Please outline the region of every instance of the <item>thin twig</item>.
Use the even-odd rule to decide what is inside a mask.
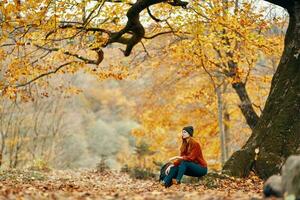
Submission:
[[[61,69],[64,67],[73,63],[76,63],[76,61],[72,61],[61,65],[54,70],[52,71],[50,71],[46,73],[44,73],[40,75],[25,83],[16,85],[16,88],[23,87],[30,84],[35,81],[43,77],[48,76],[51,74],[55,74],[56,73]]]

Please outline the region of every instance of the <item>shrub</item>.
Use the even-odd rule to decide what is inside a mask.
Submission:
[[[35,159],[32,164],[29,168],[29,170],[40,171],[49,171],[51,170],[49,166],[48,162],[44,161],[46,160],[40,159]]]
[[[104,157],[102,157],[100,161],[97,165],[96,167],[96,171],[100,173],[107,171],[109,168],[109,167],[106,163],[106,158]]]
[[[131,168],[127,166],[129,165],[125,165],[121,168],[121,172],[129,174],[130,177],[137,179],[142,179],[144,180],[149,179],[153,179],[157,177],[158,176],[149,169],[147,168],[144,169],[139,167],[133,167]]]

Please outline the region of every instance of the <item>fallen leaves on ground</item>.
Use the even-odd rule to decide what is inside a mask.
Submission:
[[[258,178],[254,176],[244,179],[225,178],[221,179],[218,178],[214,179],[214,184],[208,187],[206,183],[202,180],[195,183],[183,183],[179,186],[175,185],[169,188],[165,188],[159,184],[157,180],[140,180],[131,178],[128,174],[111,171],[100,173],[89,170],[55,170],[48,172],[22,171],[0,172],[0,200],[13,199],[32,199],[40,200],[49,199],[53,200],[72,199],[134,199],[145,199],[149,200],[164,199],[183,199],[187,200],[192,199],[208,200],[231,199],[262,199],[262,181]]]

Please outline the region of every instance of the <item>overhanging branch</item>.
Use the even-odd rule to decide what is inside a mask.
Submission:
[[[83,61],[87,64],[92,64],[99,65],[103,59],[103,52],[100,48],[91,49],[97,53],[97,57],[99,57],[95,60],[89,59],[85,57],[81,56],[77,54],[76,54],[66,51],[62,53],[69,56],[71,56],[75,57]],[[35,45],[36,47],[44,50],[53,52],[54,51],[58,51],[61,49],[57,48],[50,48],[38,45]]]
[[[48,76],[52,74],[55,74],[56,73],[64,67],[71,64],[77,62],[75,61],[70,61],[72,62],[68,62],[61,65],[55,69],[56,70],[51,71],[41,74],[38,76],[25,83],[16,85],[16,88],[23,87],[28,85],[39,79],[44,78],[42,77]]]
[[[129,56],[134,46],[141,41],[142,37],[143,39],[145,35],[145,30],[139,19],[139,15],[144,9],[148,8],[152,5],[165,2],[166,3],[168,3],[173,6],[180,6],[186,8],[188,2],[186,2],[179,0],[174,0],[170,2],[166,0],[138,0],[137,2],[133,4],[129,10],[128,10],[126,15],[128,19],[126,25],[123,29],[118,32],[112,33],[108,42],[106,45],[117,42],[118,43],[126,44],[126,48],[124,52],[124,56]],[[124,38],[123,35],[127,33],[132,33],[131,38]]]
[[[277,5],[281,7],[289,10],[293,5],[293,4],[295,0],[264,0],[266,1],[273,4]]]

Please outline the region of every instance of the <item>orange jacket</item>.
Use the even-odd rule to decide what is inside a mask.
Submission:
[[[180,157],[181,155],[183,158],[182,160],[191,161],[196,163],[203,167],[207,167],[207,163],[204,158],[202,152],[201,148],[199,143],[197,142],[192,138],[190,138],[188,150],[180,153]],[[181,160],[176,160],[174,162],[175,167],[179,165]]]

